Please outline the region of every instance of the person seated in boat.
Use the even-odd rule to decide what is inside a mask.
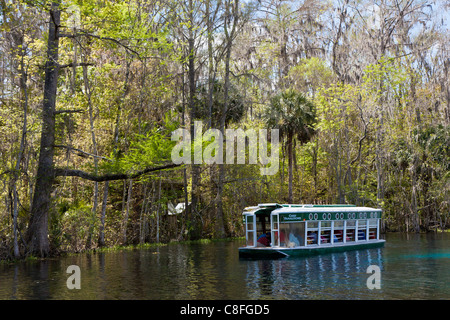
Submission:
[[[298,239],[294,234],[292,231],[289,235],[289,247],[295,247],[300,246],[300,243]]]
[[[289,233],[287,245],[289,247],[296,247],[300,246],[300,242],[297,235],[298,235],[298,230],[293,227],[292,224],[289,224]]]
[[[265,247],[270,246],[270,234],[268,231],[267,233],[263,233],[257,240],[257,247]]]
[[[308,244],[317,244],[317,237],[318,239],[317,232],[315,231],[312,231],[308,232]]]

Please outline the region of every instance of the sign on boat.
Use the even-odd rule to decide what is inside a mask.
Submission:
[[[265,203],[257,206],[245,208],[243,213],[245,229],[246,245],[239,248],[239,256],[245,258],[279,258],[293,256],[305,256],[333,252],[382,247],[385,242],[380,236],[380,222],[382,210],[380,209],[350,205],[312,205]]]

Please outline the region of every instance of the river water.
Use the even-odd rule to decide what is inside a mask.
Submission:
[[[421,300],[438,299],[450,300],[450,233],[426,234],[392,234],[381,235],[387,240],[385,248],[352,251],[304,258],[292,258],[277,260],[239,260],[237,249],[244,241],[217,242],[205,244],[175,244],[145,249],[74,255],[45,261],[31,261],[8,265],[0,264],[0,299],[94,299],[213,300],[247,300],[266,299],[285,300],[304,299],[383,300],[400,299],[404,300],[417,299]],[[72,265],[80,266],[80,289],[68,289],[67,283],[72,274],[67,272],[67,268]],[[379,287],[369,289],[368,285],[377,283],[371,277],[377,273],[367,273],[369,265],[378,268]]]

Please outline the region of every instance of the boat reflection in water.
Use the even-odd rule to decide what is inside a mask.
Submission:
[[[382,248],[372,248],[352,251],[289,259],[278,259],[244,260],[247,265],[247,288],[250,299],[260,299],[266,297],[273,299],[347,299],[351,297],[370,298],[377,298],[377,295],[382,294],[383,290],[370,290],[367,286],[367,281],[371,274],[366,272],[369,266],[374,265],[383,270]]]

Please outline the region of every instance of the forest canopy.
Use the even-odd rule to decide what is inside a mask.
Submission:
[[[383,230],[412,232],[444,230],[450,226],[450,68],[449,39],[450,5],[444,1],[418,0],[379,1],[375,0],[257,0],[132,0],[128,1],[102,0],[0,0],[0,257],[47,256],[54,253],[125,244],[138,244],[178,240],[243,236],[242,211],[244,207],[266,202],[291,203],[345,203],[383,208]],[[203,131],[214,128],[224,133],[226,129],[280,129],[279,171],[273,175],[260,175],[260,164],[173,164],[171,132],[182,127],[194,135],[194,121],[203,121]],[[183,204],[185,210],[174,213],[176,204]],[[252,150],[246,150],[247,161]]]

